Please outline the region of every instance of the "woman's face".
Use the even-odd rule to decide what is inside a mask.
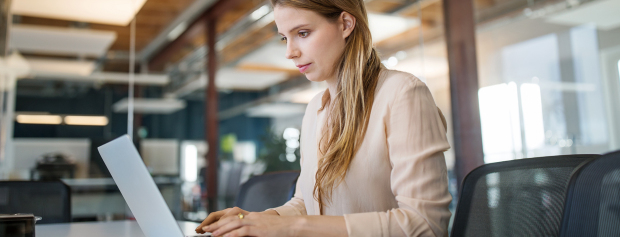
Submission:
[[[286,58],[291,59],[299,69],[311,81],[318,81],[331,80],[335,79],[333,72],[338,60],[343,53],[345,46],[345,40],[350,32],[344,29],[341,18],[340,20],[332,23],[322,16],[312,11],[277,5],[274,10],[275,21],[280,35],[287,45]]]

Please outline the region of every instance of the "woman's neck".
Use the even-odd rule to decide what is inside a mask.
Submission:
[[[338,79],[337,77],[333,77],[326,80],[328,87],[328,91],[330,95],[330,101],[331,99],[331,98],[335,98],[337,91],[338,83]]]

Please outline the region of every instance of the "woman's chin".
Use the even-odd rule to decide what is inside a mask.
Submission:
[[[315,82],[320,82],[326,80],[324,79],[318,78],[315,76],[311,74],[307,73],[305,73],[306,78],[310,81]]]

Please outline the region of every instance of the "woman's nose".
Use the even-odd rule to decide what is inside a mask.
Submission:
[[[293,45],[287,45],[286,55],[285,55],[287,59],[291,59],[298,58],[300,53],[298,49],[297,48],[292,46]]]

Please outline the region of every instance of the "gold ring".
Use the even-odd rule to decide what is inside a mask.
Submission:
[[[238,214],[239,219],[244,219],[244,215],[241,213]]]

